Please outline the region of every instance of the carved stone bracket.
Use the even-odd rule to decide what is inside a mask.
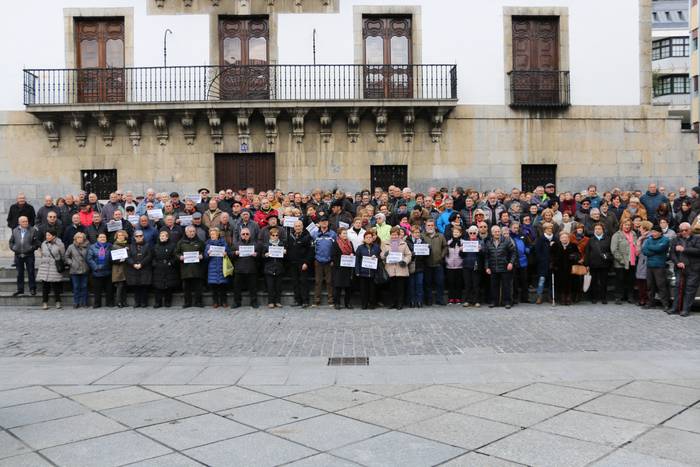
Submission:
[[[360,113],[359,109],[355,108],[347,111],[347,133],[351,143],[356,143],[359,137],[360,133]]]
[[[268,6],[273,7],[274,7],[275,3],[275,0],[267,0],[267,2]]]
[[[253,111],[249,109],[242,109],[237,112],[237,119],[236,119],[238,131],[239,144],[242,145],[244,144],[250,146],[250,129],[249,125],[250,121],[250,117]]]
[[[220,0],[211,0],[211,3],[213,7],[218,7],[220,4]]]
[[[440,108],[437,108],[432,110],[430,114],[431,128],[430,132],[431,138],[433,143],[439,143],[441,139],[443,131],[442,126],[444,121],[444,117],[448,110]]]
[[[307,113],[309,109],[301,108],[297,108],[290,111],[292,115],[291,121],[292,133],[295,138],[298,144],[302,144],[305,135],[304,126],[304,120]]]
[[[281,111],[277,110],[265,110],[261,113],[263,113],[264,120],[266,141],[269,147],[274,146],[277,140],[278,134],[278,117]]]
[[[415,134],[415,112],[413,108],[409,108],[404,111],[403,116],[403,120],[402,135],[405,142],[410,143],[413,141]]]
[[[72,114],[69,121],[71,127],[74,131],[76,143],[77,143],[78,147],[85,147],[86,141],[86,131],[84,119],[83,115],[79,114]]]
[[[329,143],[331,139],[332,135],[332,126],[333,118],[332,113],[328,110],[323,110],[320,116],[320,133],[323,143]]]
[[[109,115],[102,113],[98,113],[94,115],[97,122],[97,126],[99,127],[105,146],[111,147],[114,137],[114,130],[112,122]]]
[[[50,145],[53,148],[57,148],[60,140],[60,136],[59,127],[54,120],[42,120],[42,125],[47,134]]]
[[[168,124],[166,116],[162,114],[158,114],[153,117],[153,124],[155,128],[157,137],[160,145],[166,145],[169,138],[169,133]]]
[[[139,119],[133,115],[129,115],[125,120],[125,124],[128,130],[130,140],[133,147],[136,147],[140,145],[141,133],[141,128]]]
[[[155,0],[155,1],[157,8],[163,8],[165,4],[165,0]]]
[[[383,108],[374,108],[373,111],[375,118],[376,123],[375,130],[376,137],[378,142],[381,143],[385,142],[386,137],[387,133],[388,113],[387,109]]]
[[[295,0],[295,6],[298,7],[302,7],[303,3],[303,0]]]
[[[238,0],[240,9],[244,9],[248,8],[249,4],[249,0]]]
[[[189,7],[188,8],[192,6],[193,0],[183,0],[183,3],[185,7]]]
[[[189,112],[185,112],[180,119],[183,131],[183,135],[185,139],[187,145],[193,145],[196,137],[196,130],[195,119],[193,114]]]
[[[217,112],[214,110],[209,110],[207,115],[210,128],[210,133],[213,144],[219,145],[223,143],[223,129],[221,119]]]

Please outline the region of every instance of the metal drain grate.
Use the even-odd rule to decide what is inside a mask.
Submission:
[[[327,365],[330,366],[369,366],[369,357],[329,357]]]

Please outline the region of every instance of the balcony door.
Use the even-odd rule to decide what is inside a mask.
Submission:
[[[364,16],[363,23],[364,60],[365,65],[364,74],[364,90],[365,98],[377,99],[392,98],[412,98],[412,92],[412,35],[412,21],[410,16],[381,17],[375,16]]]
[[[125,79],[124,22],[123,18],[101,19],[75,19],[75,27],[78,101],[87,103],[100,102],[123,102],[125,98]]]
[[[514,100],[521,104],[530,102],[534,104],[549,103],[556,104],[560,100],[559,77],[560,73],[559,64],[559,17],[513,17],[512,21],[513,53],[513,78]]]
[[[215,188],[217,191],[229,189],[236,190],[252,186],[259,190],[267,190],[276,188],[275,169],[275,154],[271,153],[261,153],[257,154],[215,154]]]
[[[220,55],[220,63],[222,67],[219,86],[221,99],[228,100],[238,100],[269,99],[270,89],[269,50],[269,26],[268,19],[264,17],[221,17],[219,21]]]

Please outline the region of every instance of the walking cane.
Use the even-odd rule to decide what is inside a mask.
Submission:
[[[556,306],[555,295],[554,275],[554,274],[552,271],[551,280],[551,286],[552,302],[552,306],[555,307]]]
[[[674,307],[678,313],[681,313],[683,308],[683,303],[685,290],[685,269],[680,269],[680,277],[679,284],[677,284],[677,289],[676,294],[677,298],[676,303]]]

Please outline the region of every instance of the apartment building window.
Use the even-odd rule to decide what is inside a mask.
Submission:
[[[652,47],[652,60],[657,60],[672,57],[689,57],[689,37],[674,37],[653,41]]]
[[[690,81],[688,75],[670,75],[668,76],[663,76],[657,79],[654,88],[654,97],[676,94],[690,94]]]

